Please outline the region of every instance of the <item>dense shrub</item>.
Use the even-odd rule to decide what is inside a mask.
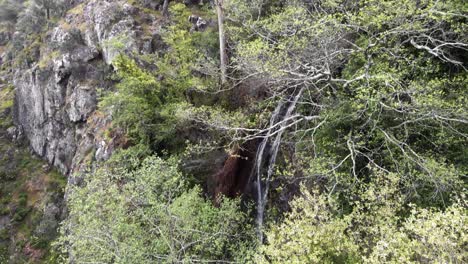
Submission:
[[[239,249],[249,244],[244,241],[250,241],[251,235],[247,215],[241,211],[237,200],[225,200],[219,207],[215,207],[210,200],[206,200],[199,187],[189,187],[177,167],[177,159],[172,159],[165,161],[156,157],[147,157],[136,170],[119,169],[105,165],[95,173],[88,176],[84,187],[72,187],[69,191],[68,203],[69,217],[63,224],[60,243],[65,251],[69,253],[70,259],[80,262],[95,261],[121,263],[150,263],[154,262],[171,263],[185,261],[193,261],[210,260],[215,261],[231,259],[236,257]]]
[[[468,260],[464,248],[467,237],[468,214],[460,201],[443,210],[427,209],[421,209],[413,205],[408,208],[404,206],[404,198],[399,193],[397,184],[398,180],[398,175],[380,175],[373,182],[364,185],[359,194],[359,199],[353,202],[354,207],[351,213],[344,215],[340,209],[340,205],[334,197],[317,191],[311,192],[304,189],[301,196],[292,202],[292,211],[280,225],[272,227],[267,233],[267,243],[261,250],[260,262],[282,263],[286,262],[299,263],[422,263],[426,262],[443,263],[462,263]]]

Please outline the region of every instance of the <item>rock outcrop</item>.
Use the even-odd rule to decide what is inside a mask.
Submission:
[[[113,60],[121,53],[147,53],[154,52],[159,30],[154,16],[139,14],[140,10],[130,5],[126,1],[92,0],[90,1],[78,1],[77,6],[68,13],[58,26],[48,32],[38,61],[26,68],[18,69],[14,72],[13,80],[16,90],[14,117],[17,131],[21,130],[29,142],[33,151],[66,174],[73,170],[87,153],[92,153],[92,149],[98,150],[100,158],[108,157],[109,153],[103,154],[104,150],[111,149],[105,141],[96,138],[96,125],[107,126],[110,121],[103,117],[99,120],[93,119],[93,128],[88,121],[97,108],[97,88],[107,89],[112,86],[111,75]],[[149,32],[144,32],[135,21],[134,16],[142,17],[153,22]]]

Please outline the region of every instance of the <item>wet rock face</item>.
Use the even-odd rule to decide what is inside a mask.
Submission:
[[[83,4],[83,11],[79,14],[74,13],[66,15],[64,22],[48,32],[46,41],[47,45],[40,55],[40,59],[27,69],[16,69],[13,78],[13,82],[16,88],[14,115],[15,124],[29,142],[33,151],[59,169],[62,173],[67,174],[76,167],[86,153],[91,153],[90,149],[103,149],[102,140],[95,138],[94,133],[98,128],[90,127],[89,120],[97,108],[96,88],[104,88],[112,86],[108,79],[112,69],[111,65],[116,56],[121,53],[150,52],[154,51],[152,44],[153,40],[139,39],[141,35],[133,16],[139,11],[124,1],[106,0],[75,1]],[[94,124],[105,126],[108,122],[93,120]]]

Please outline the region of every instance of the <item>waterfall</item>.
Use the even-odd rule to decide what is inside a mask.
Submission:
[[[263,234],[264,214],[269,188],[269,184],[274,168],[283,133],[286,129],[290,118],[295,109],[297,103],[303,92],[304,88],[301,88],[294,97],[290,98],[287,100],[280,100],[270,118],[269,127],[266,134],[258,147],[255,161],[255,165],[252,173],[255,173],[255,177],[257,189],[257,214],[256,218],[257,226],[257,235],[260,242],[263,242]],[[267,168],[265,179],[262,180],[264,166]],[[271,146],[266,152],[266,147],[269,143],[270,142]],[[264,159],[265,155],[268,159],[265,164]],[[275,139],[271,142],[272,136]]]

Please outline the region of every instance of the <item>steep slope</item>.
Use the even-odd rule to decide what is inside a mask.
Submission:
[[[118,135],[108,136],[104,133],[109,127],[111,118],[97,111],[99,90],[109,89],[113,86],[112,73],[112,60],[121,53],[153,53],[157,47],[159,25],[151,10],[142,11],[124,1],[75,1],[74,5],[55,26],[37,34],[33,44],[29,43],[24,32],[18,31],[14,33],[3,27],[0,36],[0,63],[3,69],[0,80],[0,263],[49,263],[55,261],[55,256],[51,251],[51,241],[56,238],[59,223],[64,217],[64,192],[67,181],[73,183],[76,178],[67,176],[86,167],[94,160],[106,160],[118,143]],[[134,17],[144,21],[144,28]],[[12,46],[14,42],[21,45],[19,49]]]
[[[63,216],[63,198],[66,178],[39,158],[31,153],[20,131],[16,131],[12,125],[11,116],[14,92],[11,85],[1,82],[0,87],[0,263],[36,263],[53,257],[50,251],[50,242],[56,238],[58,225]]]
[[[323,263],[466,262],[467,205],[466,196],[468,162],[467,79],[467,5],[461,0],[387,1],[232,0],[228,1],[174,0],[0,0],[0,23],[1,74],[0,91],[0,261],[43,263],[182,263],[191,262],[230,263]]]
[[[97,107],[97,89],[109,89],[112,84],[110,80],[113,59],[120,53],[149,53],[154,51],[154,40],[157,36],[158,25],[155,16],[146,14],[124,1],[103,1],[93,0],[79,4],[69,11],[56,27],[47,31],[43,37],[36,60],[15,71],[13,75],[13,82],[16,88],[16,98],[14,120],[18,128],[22,130],[35,153],[59,169],[62,173],[67,174],[77,166],[87,153],[95,152],[97,160],[107,157],[106,149],[109,142],[98,140],[88,121]],[[93,120],[100,126],[105,126],[106,122],[101,117]],[[145,20],[145,28],[136,22],[135,17]]]

